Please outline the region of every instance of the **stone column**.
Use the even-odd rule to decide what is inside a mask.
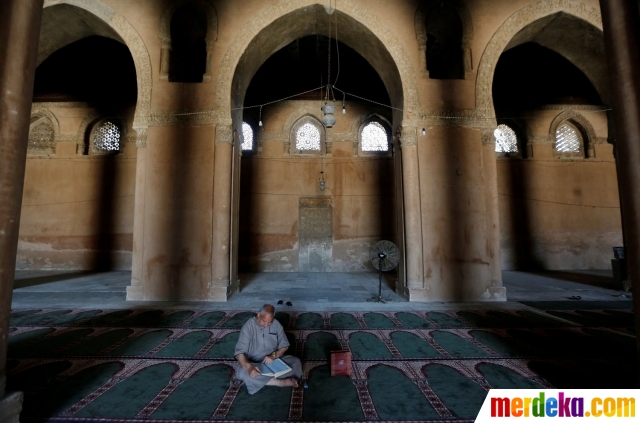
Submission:
[[[625,0],[600,0],[604,33],[613,98],[613,113],[616,132],[616,162],[618,169],[620,199],[629,278],[632,286],[639,357],[640,357],[640,197],[638,193],[640,189],[640,147],[640,97],[640,47],[639,43],[640,31],[640,20],[637,2]]]
[[[497,168],[495,148],[495,139],[492,129],[482,129],[483,168],[485,181],[486,215],[486,232],[488,251],[488,259],[490,264],[491,282],[491,286],[489,292],[491,299],[506,299],[506,289],[503,285],[501,269],[501,253],[500,238],[499,207],[497,173]]]
[[[42,16],[43,0],[2,0],[0,4],[0,251],[0,422],[17,422],[22,402],[20,393],[5,396],[7,345],[11,305],[24,179],[37,50]]]
[[[228,298],[230,282],[230,247],[231,225],[231,194],[232,172],[233,130],[232,125],[217,125],[216,130],[216,137],[214,153],[214,179],[212,245],[212,280],[209,297],[212,301],[226,301]]]
[[[144,238],[144,219],[145,197],[146,166],[147,156],[146,141],[148,128],[139,128],[135,130],[137,134],[136,145],[137,149],[136,162],[135,198],[134,213],[133,240],[132,267],[132,274],[131,285],[127,287],[127,300],[144,300],[143,288]]]
[[[422,231],[422,219],[420,197],[420,186],[417,144],[417,127],[402,127],[400,140],[402,159],[404,217],[405,227],[405,244],[407,288],[410,301],[427,301],[426,294],[424,288],[423,272]]]

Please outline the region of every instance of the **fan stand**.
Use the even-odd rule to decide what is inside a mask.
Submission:
[[[378,255],[379,263],[378,267],[379,273],[379,289],[378,296],[374,296],[374,297],[367,300],[369,302],[376,302],[385,303],[388,301],[384,299],[383,299],[381,295],[382,275],[382,262],[387,256],[388,255],[384,252],[379,252]]]

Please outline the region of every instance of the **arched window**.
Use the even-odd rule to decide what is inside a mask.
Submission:
[[[54,133],[54,129],[49,119],[44,116],[32,116],[30,126],[28,144],[28,154],[39,154],[41,155],[52,154],[55,148]]]
[[[439,2],[426,13],[425,27],[427,32],[426,49],[426,64],[430,79],[464,79],[465,75],[464,62],[464,52],[462,44],[463,34],[463,26],[462,21],[454,6],[445,2]]]
[[[98,153],[103,153],[116,152],[120,151],[121,132],[120,128],[114,123],[108,120],[104,120],[97,123],[92,131],[91,144],[91,151]]]
[[[494,130],[495,144],[495,153],[517,153],[519,152],[517,135],[513,129],[507,125],[501,124]]]
[[[556,151],[560,153],[582,153],[582,136],[576,127],[569,122],[565,121],[558,126],[556,130],[555,147]]]
[[[366,124],[362,129],[360,136],[360,140],[361,150],[364,152],[385,152],[389,151],[389,139],[387,130],[382,124],[376,121],[373,121]]]
[[[326,153],[329,147],[326,142],[326,135],[325,128],[317,117],[310,115],[304,115],[296,120],[292,125],[290,131],[289,141],[285,143],[284,149],[290,154],[317,155],[322,155]]]
[[[319,128],[311,123],[307,122],[302,125],[297,129],[295,139],[295,143],[296,149],[302,152],[307,151],[321,151],[321,136]]]
[[[170,26],[171,44],[171,49],[169,69],[169,82],[202,82],[206,71],[207,51],[206,39],[207,33],[207,18],[198,7],[193,4],[187,4],[176,11],[171,20]]]
[[[252,127],[247,123],[243,121],[242,128],[243,139],[242,144],[242,151],[252,151],[254,144],[254,135]]]

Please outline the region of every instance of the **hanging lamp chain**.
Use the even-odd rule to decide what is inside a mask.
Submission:
[[[330,84],[331,78],[331,37],[332,33],[331,28],[331,19],[329,16],[328,45],[328,58],[327,62],[328,64],[328,68],[327,87],[325,97],[325,104],[328,102],[329,98],[329,92],[331,89],[331,82]],[[331,0],[329,0],[329,8],[331,8]]]

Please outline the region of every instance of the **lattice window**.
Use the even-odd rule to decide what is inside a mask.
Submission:
[[[93,147],[96,151],[103,152],[116,152],[120,150],[120,146],[121,132],[117,125],[109,121],[105,121],[96,128],[94,132]]]
[[[378,122],[370,122],[362,129],[361,136],[361,150],[367,152],[385,152],[389,150],[388,136],[385,128]]]
[[[243,122],[242,127],[243,138],[242,145],[242,150],[245,151],[249,151],[253,150],[253,140],[254,136],[253,134],[253,130],[251,126],[245,122]]]
[[[303,151],[320,151],[321,147],[321,137],[319,129],[311,123],[306,123],[297,130],[296,137],[296,149]]]
[[[495,151],[498,153],[518,153],[518,141],[517,136],[514,130],[505,124],[501,124],[496,128],[494,132],[495,142]]]
[[[576,128],[567,122],[560,124],[556,130],[556,140],[555,145],[556,151],[563,153],[580,153],[581,149],[581,138]]]
[[[40,116],[36,116],[31,119],[31,125],[29,133],[28,146],[28,151],[39,153],[52,153],[54,145],[54,131],[52,126],[47,118]]]

